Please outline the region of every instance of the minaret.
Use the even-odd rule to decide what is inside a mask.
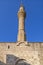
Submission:
[[[17,40],[18,42],[22,42],[26,41],[25,28],[25,23],[24,25],[26,15],[23,5],[21,5],[19,10],[18,13],[18,21],[19,19],[18,24],[18,35]]]

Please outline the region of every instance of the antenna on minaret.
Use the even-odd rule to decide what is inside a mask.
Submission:
[[[22,4],[22,0],[21,0],[21,4]]]
[[[23,1],[21,0],[21,5],[20,3],[21,7],[23,5]]]

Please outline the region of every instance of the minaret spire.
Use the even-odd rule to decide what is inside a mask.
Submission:
[[[22,4],[22,0],[21,0],[21,4],[20,8],[18,12],[18,21],[19,19],[18,23],[19,21],[18,25],[19,23],[18,28],[18,36],[17,40],[18,42],[22,42],[26,41],[25,28],[24,22],[25,20],[26,15],[25,10]]]
[[[23,2],[24,1],[20,0],[20,6],[23,6]]]

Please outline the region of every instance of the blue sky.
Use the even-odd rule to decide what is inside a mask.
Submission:
[[[20,3],[21,0],[0,0],[0,42],[16,42],[17,41],[18,27],[18,20],[17,13],[19,9],[20,5],[21,1]],[[27,41],[32,42],[43,42],[43,0],[22,0],[23,2],[23,4],[25,8],[26,13],[25,26],[26,35]]]

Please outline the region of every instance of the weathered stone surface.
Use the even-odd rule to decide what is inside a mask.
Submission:
[[[30,45],[26,45],[25,42],[23,43],[21,43],[18,47],[17,43],[0,43],[0,61],[6,64],[9,60],[9,63],[13,63],[14,62],[15,63],[17,59],[25,59],[28,64],[33,65],[43,65],[43,43],[26,43]],[[9,57],[6,56],[10,55],[9,56]],[[9,45],[9,49],[8,47]],[[14,59],[15,59],[15,60],[14,61]]]

